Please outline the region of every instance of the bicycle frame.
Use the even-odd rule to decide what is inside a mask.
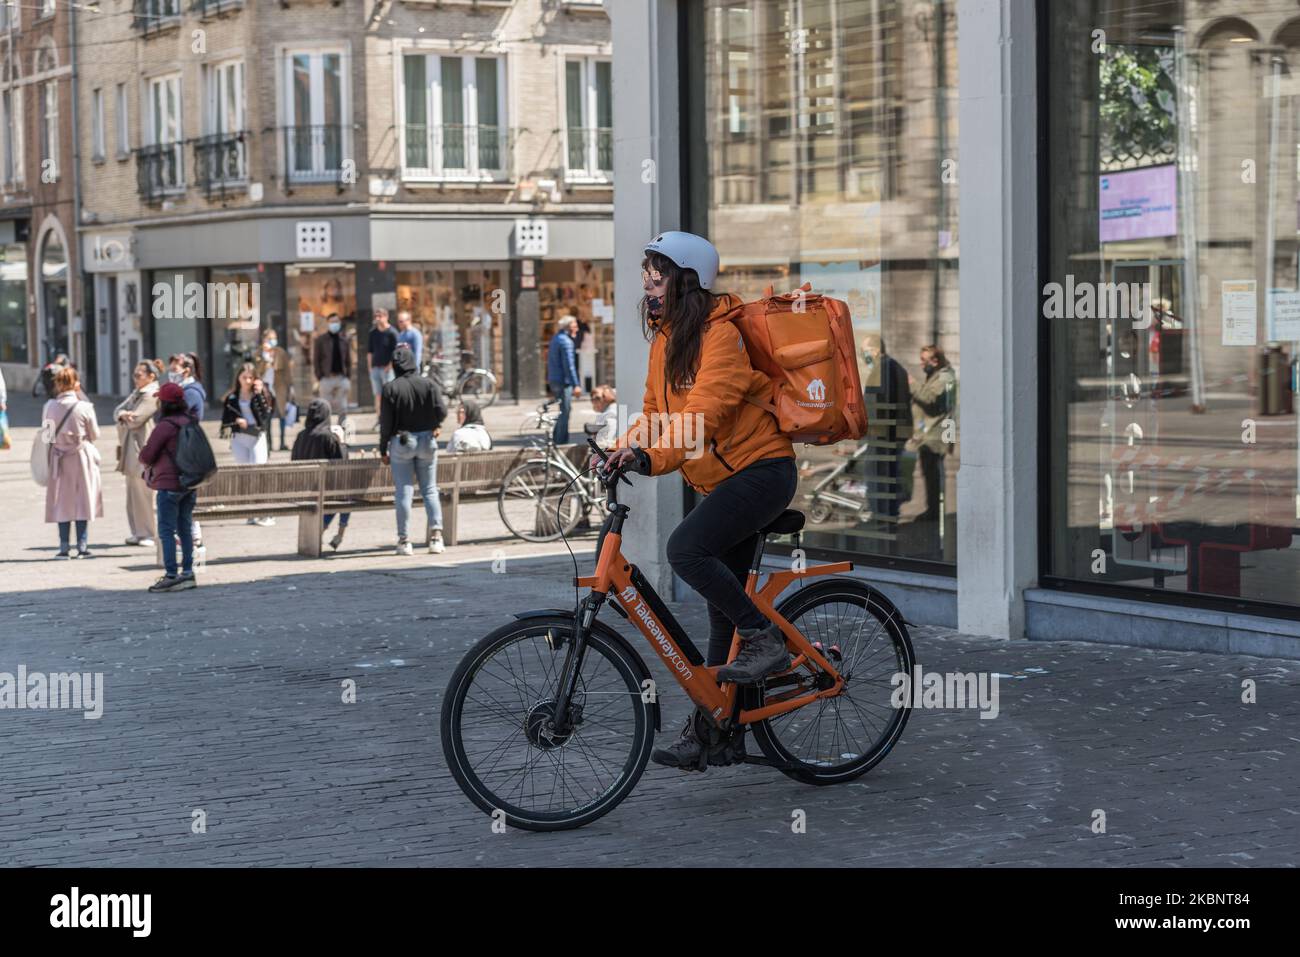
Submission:
[[[807,665],[819,687],[810,692],[798,691],[780,695],[758,708],[738,709],[740,686],[716,680],[717,667],[710,667],[651,586],[621,551],[621,530],[628,506],[610,503],[611,512],[602,529],[595,575],[575,579],[578,586],[592,589],[576,612],[575,651],[565,663],[559,687],[563,689],[557,712],[565,715],[585,647],[585,636],[601,604],[612,595],[617,601],[616,609],[643,634],[694,703],[721,726],[734,721],[742,726],[790,712],[813,702],[840,694],[844,683],[837,669],[790,623],[775,610],[774,601],[794,581],[850,571],[853,564],[846,562],[771,573],[760,588],[758,568],[765,542],[760,538],[746,584],[746,593],[769,619],[777,623],[795,653],[788,675]],[[735,660],[740,644],[739,633],[734,633],[728,660]]]

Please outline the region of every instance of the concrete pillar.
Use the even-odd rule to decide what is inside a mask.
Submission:
[[[678,227],[682,220],[682,174],[680,158],[676,0],[621,0],[609,6],[615,69],[613,77],[614,113],[621,118],[614,131],[615,194],[614,229],[615,238],[616,376],[621,405],[631,413],[639,412],[650,347],[642,334],[636,307],[643,296],[640,272],[643,244],[661,231]],[[624,534],[624,553],[637,564],[661,596],[672,596],[672,575],[664,554],[667,536],[681,520],[683,510],[682,479],[674,476],[651,479],[634,477],[635,487],[619,494],[633,509]]]
[[[511,390],[515,399],[542,396],[546,392],[545,372],[541,364],[541,356],[537,347],[540,312],[539,296],[537,288],[542,265],[541,259],[533,261],[532,288],[523,288],[523,259],[511,261],[511,289],[513,304],[509,324],[511,338],[508,363],[513,362],[514,373],[511,377]]]
[[[1037,202],[1038,126],[1035,4],[1030,0],[960,0],[958,10],[959,118],[961,365],[960,424],[963,456],[958,481],[958,626],[962,632],[1001,637],[1024,637],[1024,589],[1036,580],[1038,547],[1038,335],[1039,323]]]

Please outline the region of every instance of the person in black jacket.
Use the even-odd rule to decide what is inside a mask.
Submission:
[[[237,464],[266,464],[269,454],[269,431],[273,417],[273,406],[267,389],[252,363],[244,363],[239,369],[230,389],[223,398],[221,437],[230,437],[232,454]],[[273,525],[275,519],[268,517],[248,518],[248,524]]]
[[[427,544],[431,554],[444,551],[441,507],[436,481],[437,433],[447,411],[443,399],[433,382],[418,375],[414,356],[408,345],[402,343],[393,354],[394,379],[383,387],[381,398],[379,451],[385,462],[391,465],[394,481],[398,540],[396,550],[397,555],[412,555],[413,549],[407,535],[415,483],[419,484],[428,522]]]
[[[291,461],[322,459],[339,460],[348,458],[348,446],[339,438],[331,424],[331,407],[327,401],[317,398],[309,402],[302,431],[297,436],[291,452]],[[339,527],[329,543],[332,550],[337,551],[341,544],[350,521],[351,512],[339,513]],[[336,513],[327,513],[323,520],[324,529],[329,529]]]
[[[900,363],[887,353],[882,335],[872,333],[865,336],[862,342],[862,354],[867,373],[864,379],[864,406],[868,414],[868,441],[875,446],[874,462],[865,462],[867,485],[875,493],[871,497],[871,508],[875,515],[897,517],[902,503],[903,485],[900,466],[906,443],[912,432],[911,406],[912,399],[907,372]]]

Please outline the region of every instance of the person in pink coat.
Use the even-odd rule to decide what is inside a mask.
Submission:
[[[42,418],[55,433],[51,457],[49,482],[46,487],[45,522],[58,524],[60,546],[57,558],[89,558],[91,554],[88,544],[88,522],[104,515],[99,453],[93,444],[100,434],[93,405],[84,398],[76,369],[66,366],[54,376],[54,397],[45,404]],[[77,533],[77,551],[70,551],[70,535],[73,522]]]

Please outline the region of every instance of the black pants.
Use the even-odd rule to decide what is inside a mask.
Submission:
[[[794,459],[763,459],[727,478],[699,502],[667,540],[667,558],[678,576],[707,600],[710,630],[706,664],[715,665],[726,662],[734,628],[752,629],[765,627],[769,622],[743,590],[758,538],[758,531],[776,519],[790,504],[797,488],[797,472]]]
[[[926,447],[922,446],[919,451],[920,462],[923,475],[926,498],[926,508],[920,518],[924,520],[939,520],[942,514],[940,496],[943,476],[942,471],[944,457],[941,453],[935,452]]]

